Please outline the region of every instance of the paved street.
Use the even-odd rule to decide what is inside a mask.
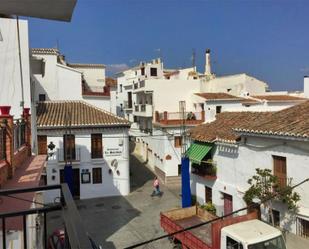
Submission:
[[[92,238],[105,249],[112,248],[123,248],[130,245],[159,236],[164,234],[159,223],[159,215],[160,211],[168,210],[176,207],[180,207],[180,199],[176,191],[171,191],[162,186],[160,187],[164,193],[162,197],[151,197],[153,176],[154,177],[153,173],[133,155],[130,158],[132,192],[129,196],[123,197],[114,197],[90,199],[77,202],[78,207],[86,228]],[[172,248],[172,244],[166,239],[148,245],[140,248]],[[49,215],[49,232],[57,226],[60,222],[60,216],[53,213]]]

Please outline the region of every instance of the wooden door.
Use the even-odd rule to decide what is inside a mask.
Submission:
[[[46,155],[47,153],[47,136],[45,135],[39,135],[37,136],[38,146],[38,154],[41,155]]]
[[[64,135],[63,139],[64,143],[64,160],[68,160],[68,161],[72,160],[76,160],[75,143],[75,136],[71,134],[67,134],[69,135]]]
[[[232,196],[224,193],[224,215],[231,213],[233,210],[233,200]]]
[[[287,183],[287,177],[286,162],[286,158],[284,157],[277,156],[273,156],[274,168],[274,175],[277,176],[279,185],[279,187],[286,187]]]

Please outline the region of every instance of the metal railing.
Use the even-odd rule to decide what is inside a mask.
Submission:
[[[216,179],[217,177],[217,168],[215,164],[213,163],[206,163],[202,162],[201,165],[198,165],[192,164],[192,167],[191,172],[194,174],[207,178]]]
[[[5,129],[4,127],[0,127],[0,160],[4,160],[6,157],[6,146],[5,135],[6,137],[5,133]]]
[[[202,118],[201,112],[187,112],[185,113],[184,114],[184,118],[187,120],[201,120]],[[179,120],[183,118],[183,114],[180,112],[167,112],[167,119],[170,120]],[[164,117],[164,113],[160,113],[160,119],[163,119]]]
[[[65,232],[64,241],[64,249],[78,248],[87,249],[97,249],[99,248],[90,237],[88,233],[85,229],[80,215],[67,184],[66,184],[44,186],[29,188],[2,190],[0,192],[0,196],[8,198],[19,199],[20,194],[32,192],[45,191],[59,189],[61,193],[61,202],[47,205],[43,203],[39,203],[39,207],[21,211],[11,211],[4,213],[0,213],[0,219],[2,219],[2,248],[7,248],[7,240],[8,242],[6,225],[10,222],[10,218],[17,217],[22,217],[23,231],[23,240],[22,244],[24,249],[29,249],[27,235],[29,231],[27,229],[27,215],[42,215],[43,221],[41,225],[39,225],[43,230],[43,234],[41,239],[43,243],[43,248],[47,249],[51,247],[48,245],[47,222],[47,214],[54,211],[61,210],[64,223]],[[23,201],[28,201],[30,200],[23,199]]]
[[[26,140],[26,125],[24,120],[22,119],[16,119],[18,120],[14,120],[13,131],[14,135],[13,133],[14,140],[13,144],[14,148],[14,151],[18,150],[19,148],[25,144]]]
[[[66,152],[64,148],[57,149],[57,158],[58,162],[73,161],[80,161],[80,148],[78,147],[76,148],[71,150],[69,149],[68,148]]]

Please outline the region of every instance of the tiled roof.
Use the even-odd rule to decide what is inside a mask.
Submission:
[[[253,98],[262,100],[271,101],[302,101],[307,100],[307,99],[299,97],[288,95],[258,95],[254,96],[250,96]]]
[[[259,134],[277,136],[285,136],[298,138],[302,138],[309,139],[309,101],[305,102],[277,112],[274,112],[271,116],[266,119],[261,119],[254,122],[246,127],[235,126],[235,131],[241,132],[245,132],[250,134]]]
[[[107,67],[103,64],[99,64],[83,63],[68,63],[69,68],[70,67],[85,68],[104,68]]]
[[[233,131],[233,128],[240,127],[246,127],[250,124],[257,122],[262,119],[266,119],[273,114],[270,112],[224,112],[216,115],[216,120],[210,123],[203,124],[195,127],[190,130],[190,137],[194,140],[205,142],[212,142],[219,141],[231,143],[234,143],[240,139],[240,135]]]
[[[59,55],[59,50],[55,48],[33,48],[31,50],[33,55],[34,54],[48,54]]]
[[[108,76],[105,80],[105,85],[110,87],[114,87],[117,86],[117,80],[113,78],[109,77]]]
[[[86,128],[91,127],[115,127],[124,126],[128,127],[130,126],[128,121],[122,118],[118,117],[113,114],[101,109],[91,105],[83,101],[47,101],[43,102],[39,102],[37,109],[37,125],[39,129],[50,128],[63,128],[69,125],[73,128],[76,127],[82,127]]]
[[[223,92],[219,93],[195,93],[195,95],[199,96],[206,99],[206,100],[211,101],[219,101],[226,100],[231,101],[238,100],[246,100],[243,98],[235,96],[225,93],[221,93]]]

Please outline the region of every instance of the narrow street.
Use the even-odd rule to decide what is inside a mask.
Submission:
[[[160,226],[160,212],[174,208],[180,207],[180,198],[175,193],[175,191],[171,191],[161,184],[161,189],[164,193],[162,197],[150,197],[153,188],[152,184],[154,176],[152,172],[142,163],[138,159],[134,154],[131,154],[130,160],[132,192],[128,196],[122,197],[123,196],[90,199],[77,201],[77,205],[86,229],[94,240],[105,249],[122,248],[165,234]],[[172,244],[167,239],[163,239],[140,248],[158,248],[163,249],[173,248]],[[60,216],[54,213],[49,216],[49,233],[58,226],[56,225],[61,223]]]

